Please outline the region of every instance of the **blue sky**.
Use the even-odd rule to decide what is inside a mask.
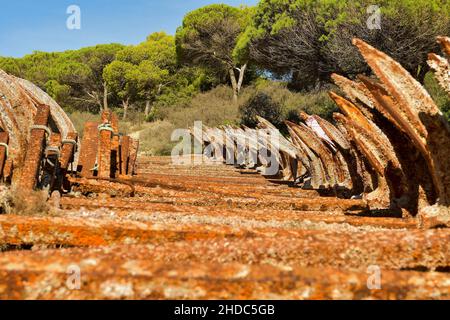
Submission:
[[[116,42],[126,44],[136,44],[144,41],[147,35],[156,31],[165,31],[172,34],[181,23],[183,16],[188,12],[196,8],[213,3],[225,3],[237,6],[242,4],[251,5],[257,4],[257,0],[130,0],[24,0],[14,0],[12,1],[2,1],[0,15],[0,56],[9,56],[20,57],[36,50],[43,51],[61,51],[99,44]],[[69,16],[66,12],[69,5],[78,5],[81,10],[81,30],[69,30],[66,26],[66,21]]]

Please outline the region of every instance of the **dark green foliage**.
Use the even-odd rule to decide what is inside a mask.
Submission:
[[[450,98],[448,94],[442,88],[438,83],[434,76],[432,72],[426,74],[424,83],[425,87],[432,97],[435,102],[441,110],[446,118],[450,123]]]
[[[38,51],[20,58],[0,57],[0,69],[35,83],[56,100],[73,118],[78,130],[82,130],[85,121],[96,119],[107,101],[107,106],[128,120],[121,123],[130,133],[146,129],[149,135],[143,145],[153,154],[170,153],[170,134],[173,129],[192,126],[194,121],[201,120],[207,125],[242,124],[252,127],[256,125],[256,115],[263,116],[284,131],[283,120],[299,121],[299,111],[317,115],[332,121],[332,113],[338,110],[328,95],[328,89],[336,90],[330,83],[330,74],[336,72],[351,78],[360,73],[371,73],[367,65],[351,42],[352,37],[359,37],[395,58],[412,74],[423,83],[445,115],[450,121],[450,97],[439,86],[426,64],[427,53],[440,51],[435,40],[436,35],[450,35],[450,0],[297,0],[260,0],[256,7],[232,7],[221,3],[200,8],[186,14],[175,36],[160,32],[153,33],[138,45],[107,44],[63,52],[48,53]],[[381,7],[381,30],[367,29],[368,7],[375,4]]]
[[[256,126],[258,122],[257,120],[257,116],[262,117],[269,121],[276,126],[280,126],[283,120],[282,113],[282,109],[279,103],[275,102],[267,93],[263,92],[256,92],[239,110],[241,118],[241,124],[252,128]]]
[[[365,0],[260,0],[253,19],[253,24],[247,28],[238,42],[237,51],[248,52],[252,62],[263,68],[281,75],[290,75],[296,89],[307,89],[316,88],[330,81],[330,73],[335,72],[351,77],[359,73],[370,73],[369,69],[351,42],[353,37],[359,37],[393,57],[417,78],[422,81],[427,70],[426,59],[429,52],[439,50],[435,40],[437,35],[450,35],[450,2],[445,0],[381,0],[377,1]],[[369,28],[367,24],[375,12],[367,10],[373,5],[379,6],[381,15],[381,29]]]

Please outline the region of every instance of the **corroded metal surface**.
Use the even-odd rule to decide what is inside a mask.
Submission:
[[[35,119],[34,124],[41,127],[32,128],[30,136],[30,142],[28,146],[25,158],[23,171],[22,170],[19,182],[19,187],[23,190],[31,191],[37,186],[39,171],[41,166],[41,162],[47,141],[50,138],[44,128],[48,126],[48,124],[50,113],[50,108],[47,106],[41,106],[38,110]]]
[[[33,123],[35,115],[42,105],[50,106],[50,115],[55,125],[54,131],[60,133],[65,140],[69,132],[75,132],[75,128],[67,115],[57,103],[38,87],[26,80],[9,75],[0,70],[0,92],[2,96],[0,104],[0,124],[4,130],[10,134],[11,144],[11,156],[17,159],[24,155],[25,146],[28,141],[28,131]]]
[[[94,177],[94,169],[97,163],[97,153],[99,144],[98,139],[98,129],[99,123],[95,122],[87,122],[85,125],[79,158],[77,171],[80,172],[82,177]]]
[[[0,125],[0,129],[8,135],[7,150],[1,162],[3,181],[8,184],[16,184],[25,190],[30,190],[36,187],[40,188],[48,185],[49,180],[53,186],[53,181],[62,181],[65,173],[59,171],[60,158],[61,152],[60,148],[61,141],[72,140],[74,149],[76,149],[78,142],[70,137],[75,134],[75,128],[67,115],[62,109],[51,97],[29,81],[9,75],[0,70]],[[68,165],[67,161],[72,161],[67,147],[64,153],[66,157],[64,165],[66,171]],[[58,158],[54,164],[47,156],[47,148],[52,149],[50,157]],[[54,144],[55,140],[59,140],[59,145]],[[4,149],[6,143],[2,142]]]
[[[137,161],[137,157],[139,149],[139,140],[133,139],[131,139],[131,145],[129,157],[128,168],[128,175],[132,176],[135,174],[136,170]]]
[[[321,197],[313,192],[270,183],[264,178],[241,174],[238,169],[223,165],[174,167],[170,158],[141,158],[138,176],[131,180],[136,190],[136,198],[125,198],[128,186],[105,181],[87,180],[98,186],[105,184],[103,190],[96,189],[97,197],[79,195],[61,198],[61,208],[50,217],[6,215],[0,217],[0,244],[16,247],[32,247],[33,251],[5,252],[0,255],[0,297],[12,299],[152,299],[242,298],[357,299],[369,298],[380,299],[449,299],[447,268],[450,264],[450,229],[420,230],[415,219],[360,216],[362,211],[348,211],[352,205],[364,204],[362,200],[346,200]],[[381,290],[368,289],[369,269],[376,265],[381,273]],[[81,271],[80,289],[72,290],[67,285],[69,268],[76,266]],[[114,195],[109,194],[112,189],[123,190]],[[243,204],[248,202],[254,205],[246,208]]]
[[[120,136],[119,131],[119,127],[117,115],[107,110],[101,114],[101,123],[93,122],[86,122],[84,129],[84,133],[77,167],[77,171],[81,177],[88,178],[111,179],[122,176],[134,176],[136,169],[137,157],[139,150],[139,140],[132,139],[128,136]]]
[[[61,200],[58,192],[52,194],[49,215],[26,211],[0,216],[0,258],[0,298],[110,298],[251,298],[358,299],[371,298],[408,299],[450,299],[449,275],[450,261],[450,181],[447,174],[449,170],[450,130],[441,113],[424,88],[394,60],[359,39],[353,41],[379,79],[361,76],[355,81],[333,74],[333,79],[347,97],[329,93],[341,111],[333,115],[335,124],[316,116],[300,113],[300,123],[286,122],[290,136],[285,136],[267,120],[257,117],[257,128],[225,126],[218,128],[203,127],[191,129],[192,136],[202,144],[203,154],[184,156],[185,166],[175,165],[169,157],[146,158],[138,155],[139,141],[120,135],[117,116],[108,111],[102,112],[101,123],[86,123],[77,171],[68,170],[77,148],[76,134],[60,108],[30,84],[0,72],[0,91],[6,96],[0,100],[0,126],[6,133],[0,133],[0,164],[5,181],[11,178],[16,161],[22,173],[20,182],[24,190],[32,190],[38,182],[51,190],[64,191]],[[440,84],[449,92],[448,59],[432,54],[429,62]],[[74,265],[79,269],[84,278],[78,291],[67,287],[67,267]],[[368,270],[374,267],[381,273],[381,288],[374,289],[369,286]],[[438,41],[447,55],[450,51],[450,38],[439,37]],[[25,167],[19,156],[25,149]],[[23,118],[13,115],[16,109],[23,113]],[[12,157],[7,155],[11,145]]]
[[[118,177],[120,174],[120,140],[119,123],[119,119],[117,115],[118,114],[112,113],[111,116],[111,126],[113,130],[113,136],[111,144],[111,176],[114,177]]]
[[[378,174],[378,187],[372,194],[368,194],[366,198],[371,206],[376,206],[394,208],[402,202],[407,192],[407,182],[400,162],[392,144],[388,138],[372,120],[367,119],[359,109],[349,101],[341,97],[334,93],[331,93],[331,97],[341,109],[347,118],[344,125],[358,148]]]
[[[27,141],[27,134],[26,130],[22,131],[25,128],[29,128],[32,123],[33,116],[31,104],[30,100],[27,96],[23,94],[23,90],[17,84],[12,77],[11,77],[0,69],[0,90],[2,98],[0,100],[0,110],[1,126],[3,130],[9,133],[10,137],[11,152],[10,153],[11,158],[17,162],[21,162],[24,155],[25,146]],[[25,111],[26,118],[16,117],[18,110],[20,115]],[[29,112],[26,112],[27,107]]]
[[[75,244],[79,248],[61,252],[52,251],[69,259],[73,253],[86,258],[96,252],[115,252],[116,258],[145,259],[151,262],[164,262],[168,264],[180,261],[192,262],[198,264],[211,262],[222,263],[236,262],[249,265],[265,263],[290,267],[322,267],[343,268],[354,271],[363,270],[375,265],[384,270],[397,270],[399,275],[404,270],[416,270],[444,272],[449,263],[449,232],[444,230],[438,230],[425,232],[406,230],[390,230],[368,231],[349,228],[332,231],[332,225],[315,230],[304,230],[284,227],[268,229],[254,228],[249,232],[245,231],[246,227],[230,229],[219,224],[206,225],[201,226],[183,221],[181,226],[176,226],[173,221],[164,225],[164,229],[157,230],[161,225],[141,223],[131,220],[124,220],[120,223],[104,218],[102,222],[99,218],[82,221],[69,217],[67,227],[54,221],[53,225],[57,229],[48,235],[39,233],[37,226],[38,221],[27,225],[19,224],[20,231],[11,240],[21,244],[20,236],[27,240],[25,230],[37,230],[35,243],[37,248],[45,244],[50,246],[55,245],[71,246]],[[31,259],[35,256],[40,256],[39,252],[27,254]],[[8,225],[3,232],[7,235],[12,232]],[[89,246],[97,250],[88,250],[88,241],[93,242]],[[57,231],[67,233],[66,239]],[[80,233],[78,239],[72,236],[76,232]],[[48,221],[42,221],[43,231]],[[136,229],[143,229],[140,234]],[[53,261],[46,261],[50,266]]]
[[[129,159],[131,144],[131,138],[127,136],[123,136],[125,137],[121,137],[120,144],[120,171],[121,175],[127,175],[128,173],[129,163],[130,159]]]
[[[106,130],[100,130],[98,134],[99,134],[99,143],[97,160],[98,166],[98,177],[103,178],[111,178],[111,158],[112,144],[113,132]]]
[[[35,100],[37,108],[41,105],[48,105],[50,108],[50,114],[63,138],[66,138],[69,132],[76,132],[75,128],[67,114],[64,111],[50,96],[38,87],[32,83],[24,79],[13,77],[24,89],[27,95],[29,95],[34,102]]]
[[[437,36],[437,41],[441,46],[444,53],[449,57],[450,57],[450,38],[448,37],[443,36],[439,36],[438,38]]]
[[[442,114],[430,96],[420,84],[396,62],[386,55],[363,42],[356,39],[355,43],[358,47],[370,66],[384,84],[389,92],[397,101],[397,110],[390,109],[386,110],[391,113],[393,117],[398,118],[400,124],[405,126],[406,131],[427,160],[430,171],[434,178],[435,187],[445,204],[447,196],[447,190],[450,186],[441,180],[445,173],[448,165],[446,160],[441,157],[442,150],[447,150],[450,139],[448,129],[448,124],[443,126],[444,120]],[[429,131],[432,124],[439,127],[434,130],[439,132],[441,138],[439,142],[430,139],[433,132]]]
[[[74,132],[70,132],[67,134],[67,138],[62,140],[62,145],[61,156],[60,165],[63,170],[67,170],[69,169],[69,165],[74,162],[74,157],[77,150],[78,133]]]
[[[9,264],[0,269],[1,279],[8,277],[9,281],[1,286],[0,295],[10,299],[166,299],[174,300],[183,299],[230,299],[235,300],[248,299],[252,300],[263,299],[293,299],[297,300],[314,299],[430,299],[429,292],[433,293],[432,297],[436,299],[448,299],[450,295],[449,279],[444,275],[435,273],[424,276],[418,272],[405,272],[399,276],[397,272],[385,271],[383,275],[387,285],[379,290],[369,290],[367,284],[367,273],[344,271],[335,269],[293,268],[269,265],[252,265],[207,263],[201,265],[189,263],[168,265],[161,263],[150,264],[147,260],[114,261],[112,266],[107,256],[97,260],[90,259],[83,261],[73,258],[72,262],[82,264],[85,271],[83,278],[84,283],[83,290],[72,290],[68,289],[65,271],[69,270],[70,264],[61,259],[55,261],[55,265],[52,269],[43,267],[38,261],[29,260],[22,261],[28,268],[21,272],[12,272]],[[44,286],[52,289],[45,291]]]
[[[449,94],[450,94],[450,66],[448,60],[438,55],[431,53],[433,54],[429,54],[428,61],[429,66],[432,68],[435,73],[435,76],[438,82],[445,91]]]
[[[449,218],[448,208],[450,200],[450,182],[447,174],[450,169],[450,160],[447,155],[450,148],[450,128],[442,113],[436,105],[426,90],[399,64],[386,55],[360,40],[355,38],[354,42],[376,75],[383,83],[386,89],[397,103],[395,109],[387,107],[386,110],[404,130],[418,151],[422,153],[433,181],[435,190],[438,197],[438,206],[442,206],[443,221]],[[429,211],[425,208],[421,212],[425,217]]]
[[[331,77],[346,95],[348,100],[331,91],[330,95],[343,113],[334,115],[337,127],[317,116],[300,113],[301,123],[286,122],[290,137],[281,136],[275,152],[271,151],[279,165],[278,173],[272,173],[270,178],[292,183],[305,189],[326,190],[340,197],[363,197],[372,210],[395,210],[405,215],[421,215],[422,225],[432,227],[448,225],[449,215],[450,181],[446,172],[450,171],[450,161],[447,155],[450,148],[450,127],[440,111],[424,88],[403,68],[391,58],[359,39],[352,40],[379,79],[362,76],[356,82],[335,74]],[[258,129],[243,128],[209,128],[204,126],[199,132],[191,129],[191,135],[203,144],[205,152],[213,161],[222,161],[236,166],[236,161],[229,163],[230,158],[245,159],[243,163],[246,169],[255,169],[267,177],[265,172],[270,160],[264,156],[267,146],[265,134],[275,135],[280,133],[270,122],[259,117]],[[450,81],[448,77],[449,61],[431,53],[429,64],[436,72],[436,76],[442,86],[448,91]],[[447,55],[450,45],[450,38],[439,37],[438,41]]]

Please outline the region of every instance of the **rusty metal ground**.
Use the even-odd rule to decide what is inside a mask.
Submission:
[[[136,177],[125,180],[85,181],[82,188],[60,199],[60,208],[52,211],[50,215],[0,215],[0,299],[450,299],[450,229],[423,230],[418,228],[416,218],[387,218],[388,213],[367,215],[363,200],[342,200],[331,197],[320,197],[316,191],[308,191],[270,182],[259,175],[216,163],[180,167],[172,165],[170,157],[139,157]],[[380,290],[369,285],[380,270]],[[79,286],[72,286],[74,279],[79,274]],[[129,198],[130,184],[136,196]]]

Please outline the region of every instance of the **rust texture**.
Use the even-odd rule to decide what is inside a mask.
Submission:
[[[61,135],[57,133],[52,133],[48,142],[48,146],[45,150],[44,157],[45,161],[42,167],[43,173],[41,179],[41,187],[47,187],[51,190],[59,190],[61,186],[63,176],[60,173],[60,168],[61,146],[62,141],[61,139]]]
[[[423,156],[427,165],[428,172],[431,177],[438,200],[437,206],[442,208],[440,214],[445,225],[449,218],[450,184],[447,173],[450,169],[450,161],[447,155],[447,151],[450,147],[450,127],[441,112],[425,89],[403,68],[391,58],[360,40],[355,38],[354,42],[376,75],[383,83],[387,91],[395,99],[397,108],[390,108],[385,105],[387,111],[402,127],[415,147]],[[424,220],[430,211],[428,207],[420,210]]]
[[[131,138],[127,136],[123,136],[125,137],[121,137],[120,146],[120,171],[121,175],[128,175],[129,159],[131,144]]]
[[[82,177],[94,177],[94,169],[96,165],[97,161],[97,152],[99,144],[98,139],[98,129],[99,123],[95,122],[87,122],[85,125],[79,158],[77,171],[80,172]]]
[[[11,215],[0,216],[0,245],[13,248],[32,247],[31,251],[0,252],[0,298],[5,299],[251,299],[449,299],[450,229],[425,230],[418,228],[414,218],[404,219],[398,217],[361,215],[361,210],[352,211],[355,207],[364,206],[364,201],[321,197],[319,193],[270,182],[259,175],[242,174],[238,168],[215,163],[180,167],[172,164],[170,157],[140,158],[137,176],[128,181],[136,188],[136,198],[128,198],[129,186],[124,183],[89,179],[73,179],[72,184],[85,188],[82,193],[92,196],[63,196],[60,209],[47,218],[37,214],[29,216]],[[81,283],[79,290],[72,290],[67,285],[68,267],[80,267]],[[381,289],[368,289],[369,271],[374,265],[381,269]]]
[[[139,140],[133,139],[131,139],[131,147],[129,155],[128,169],[127,171],[130,176],[134,175],[136,171],[136,166],[137,156],[139,148]]]
[[[74,157],[77,150],[78,133],[74,132],[69,132],[66,139],[62,141],[62,145],[61,156],[60,165],[63,170],[67,170],[69,169],[69,165],[74,162]]]
[[[439,274],[431,274],[424,276],[417,272],[405,272],[399,275],[395,272],[386,271],[383,275],[387,285],[379,290],[369,290],[367,286],[367,274],[329,268],[294,268],[288,269],[281,266],[259,265],[250,266],[233,263],[229,264],[207,263],[202,265],[177,263],[169,266],[156,263],[149,265],[148,260],[114,260],[113,267],[106,257],[96,260],[82,260],[77,257],[71,261],[83,265],[85,286],[83,290],[71,290],[67,288],[65,271],[70,267],[69,261],[60,260],[52,269],[43,267],[38,259],[22,261],[28,268],[24,271],[15,273],[9,272],[10,263],[0,270],[3,279],[8,276],[9,280],[7,285],[1,287],[0,294],[9,299],[165,299],[173,300],[192,299],[228,299],[237,300],[248,299],[252,300],[265,299],[293,299],[297,300],[316,299],[381,299],[385,300],[402,299],[429,299],[427,292],[433,292],[434,298],[448,299],[450,294],[446,276]],[[39,290],[39,286],[35,285],[29,290],[29,282],[33,284],[41,283],[52,289],[47,291]],[[42,256],[41,261],[50,257]],[[323,276],[328,274],[333,276]]]
[[[354,43],[378,79],[360,75],[356,81],[335,74],[331,77],[347,97],[342,97],[331,91],[330,95],[342,112],[333,116],[337,126],[313,115],[300,113],[301,123],[286,122],[291,137],[282,139],[276,154],[280,166],[277,174],[267,177],[261,169],[267,166],[267,161],[261,156],[264,146],[260,132],[247,128],[203,128],[201,135],[191,129],[192,136],[203,143],[206,154],[214,161],[229,162],[229,152],[221,152],[231,145],[239,150],[242,141],[247,142],[243,150],[252,156],[253,160],[244,162],[246,169],[256,169],[269,179],[280,179],[307,189],[333,193],[340,198],[362,197],[372,211],[389,210],[397,215],[418,217],[420,226],[432,227],[449,226],[450,216],[450,182],[449,178],[450,161],[447,155],[450,149],[450,126],[428,93],[401,65],[385,54],[359,39],[353,39]],[[442,87],[450,93],[449,60],[434,54],[430,54],[429,63]],[[280,133],[267,121],[259,117],[259,128],[271,133]],[[450,38],[439,36],[438,41],[447,57],[450,49]],[[236,160],[241,154],[231,152]]]
[[[61,149],[61,141],[72,140],[74,149],[78,148],[78,141],[72,139],[75,129],[69,118],[59,105],[37,86],[26,80],[9,75],[0,70],[0,94],[2,98],[0,102],[0,131],[7,135],[7,141],[3,141],[6,137],[2,137],[1,147],[4,152],[1,159],[2,179],[8,185],[12,184],[25,190],[50,187],[49,191],[53,191],[51,185],[59,186],[53,182],[64,180],[65,172],[60,171]],[[68,157],[68,161],[73,161],[73,157]]]
[[[112,113],[108,110],[104,110],[101,115],[101,123],[89,122],[85,124],[84,134],[79,158],[77,171],[81,177],[86,178],[113,179],[122,176],[133,176],[136,170],[137,158],[139,150],[139,141],[132,139],[128,136],[120,136],[119,129],[118,118],[116,114]]]
[[[29,140],[29,128],[33,125],[36,114],[41,105],[45,105],[49,106],[53,126],[52,131],[60,133],[64,140],[69,132],[74,132],[75,128],[69,118],[59,105],[38,87],[26,80],[9,75],[0,70],[0,92],[2,96],[0,103],[0,125],[4,131],[10,135],[10,155],[17,165],[16,169],[20,170],[26,151],[26,147]]]
[[[26,154],[24,164],[24,168],[21,173],[21,176],[19,181],[19,185],[22,190],[33,190],[36,186],[38,182],[38,178],[41,162],[47,141],[51,137],[47,137],[46,130],[40,127],[32,128],[30,135],[30,142]],[[38,126],[47,127],[50,114],[50,108],[43,104],[38,110],[35,119],[34,124]]]
[[[99,138],[98,157],[97,162],[98,160],[98,177],[103,178],[109,178],[111,175],[111,155],[112,143],[111,145],[112,139],[112,132],[107,130],[102,130],[100,127]]]
[[[9,151],[9,134],[6,132],[0,132],[0,144],[1,142],[0,149],[0,178],[4,180],[5,175],[4,172],[5,164],[7,160]]]
[[[119,119],[117,115],[118,114],[112,113],[111,116],[111,126],[113,130],[113,136],[111,144],[111,169],[112,173],[111,176],[114,177],[118,177],[120,174],[120,167],[119,169],[120,161],[120,155],[119,151],[120,145]]]
[[[173,163],[171,157],[146,157],[139,153],[139,141],[120,134],[117,115],[107,110],[102,113],[100,123],[90,122],[85,124],[76,171],[72,170],[78,148],[77,134],[69,120],[56,103],[28,82],[0,72],[0,128],[0,168],[6,183],[19,177],[19,187],[26,191],[38,188],[50,191],[52,195],[47,205],[36,206],[36,212],[15,206],[0,218],[0,299],[293,299],[450,299],[450,182],[449,173],[450,129],[442,114],[424,88],[394,60],[361,40],[353,40],[376,77],[360,76],[353,80],[337,75],[331,76],[344,95],[329,93],[341,112],[333,115],[334,122],[301,112],[298,123],[286,121],[287,136],[264,118],[258,117],[256,128],[230,126],[193,128],[190,133],[202,146],[199,154],[183,156],[183,166]],[[440,37],[438,41],[447,57],[430,54],[429,63],[442,87],[450,93],[449,68],[450,38]],[[67,268],[76,265],[81,271],[80,289],[72,290],[67,286]],[[372,289],[368,283],[373,266],[381,273],[380,288]]]

